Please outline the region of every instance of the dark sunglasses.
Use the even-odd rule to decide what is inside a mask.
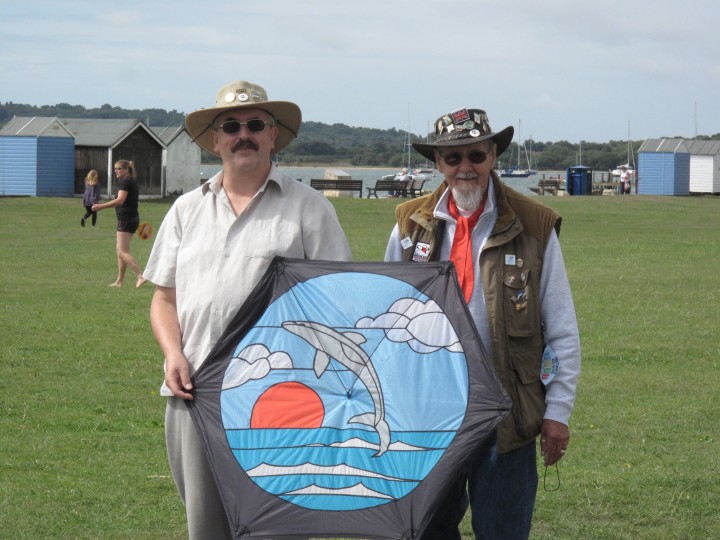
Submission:
[[[479,164],[485,162],[488,156],[488,153],[480,150],[475,150],[466,154],[455,152],[440,155],[445,164],[449,166],[456,166],[460,164],[465,156],[473,164]]]
[[[254,132],[260,132],[264,130],[266,126],[270,126],[273,125],[260,119],[251,119],[246,122],[241,122],[237,120],[228,120],[219,125],[217,129],[222,129],[223,132],[227,134],[233,134],[238,133],[243,125],[246,125],[249,131]]]

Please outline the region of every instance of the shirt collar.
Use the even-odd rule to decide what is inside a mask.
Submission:
[[[270,182],[271,183],[276,184],[282,193],[286,189],[285,182],[285,177],[275,163],[272,163],[268,176],[265,181],[258,190],[258,193],[264,192]],[[212,191],[217,197],[223,189],[222,184],[223,172],[221,168],[219,172],[202,185],[202,191],[203,195],[206,195],[208,191]]]

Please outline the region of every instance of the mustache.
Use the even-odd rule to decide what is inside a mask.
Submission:
[[[234,154],[237,150],[246,149],[258,150],[259,146],[253,141],[249,139],[239,139],[233,146],[231,150]]]
[[[458,173],[453,177],[457,180],[474,180],[478,178],[478,175],[474,173]]]

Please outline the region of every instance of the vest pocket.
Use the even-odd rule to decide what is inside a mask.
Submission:
[[[535,438],[540,431],[545,409],[545,388],[540,379],[540,363],[541,357],[536,346],[517,349],[513,350],[512,344],[510,354],[512,365],[512,382],[511,397],[513,404],[512,412],[514,423],[514,429],[518,437],[522,439]]]
[[[540,317],[537,277],[538,273],[528,268],[523,271],[515,267],[510,267],[505,269],[503,276],[503,286],[502,291],[507,335],[511,337],[530,337],[536,334],[538,330]]]

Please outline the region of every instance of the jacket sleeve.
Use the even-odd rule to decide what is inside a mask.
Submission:
[[[580,374],[581,355],[579,331],[571,292],[557,235],[553,231],[546,247],[540,285],[541,315],[545,328],[545,340],[558,357],[559,370],[555,377],[546,387],[546,411],[544,417],[567,425],[575,402],[577,382]]]
[[[395,224],[389,239],[384,259],[385,262],[402,262],[402,251],[403,251],[400,240],[399,226]]]

